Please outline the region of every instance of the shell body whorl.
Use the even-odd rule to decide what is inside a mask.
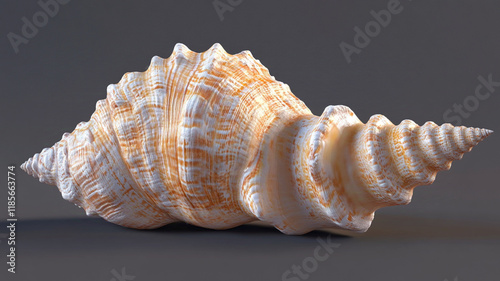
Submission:
[[[85,209],[88,215],[96,214],[113,223],[134,228],[156,228],[175,221],[182,221],[207,228],[226,229],[255,220],[268,222],[286,234],[299,234],[323,227],[337,227],[364,232],[370,226],[375,210],[381,207],[409,203],[414,186],[433,183],[437,171],[449,169],[452,160],[457,160],[492,131],[446,125],[440,127],[430,122],[421,127],[406,119],[397,127],[381,115],[375,115],[365,125],[346,106],[328,106],[320,117],[313,115],[303,102],[294,96],[286,84],[276,81],[264,66],[247,51],[229,56],[218,43],[204,53],[195,53],[178,43],[169,59],[154,57],[147,71],[126,73],[119,83],[108,86],[106,99],[97,102],[96,110],[88,122],[81,122],[72,133],[65,133],[61,141],[37,154],[23,164],[23,169],[44,183],[57,185],[64,198]]]

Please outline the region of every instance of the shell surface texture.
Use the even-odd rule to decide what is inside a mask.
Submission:
[[[382,207],[409,203],[415,186],[432,184],[438,171],[449,169],[453,160],[457,160],[492,132],[484,129],[460,127],[445,124],[440,126],[430,121],[421,126],[408,119],[396,126],[382,115],[374,115],[364,125],[347,106],[328,106],[320,117],[313,115],[303,102],[294,96],[287,85],[274,79],[265,67],[247,51],[231,56],[217,43],[204,53],[197,53],[178,43],[169,59],[154,57],[147,71],[126,73],[119,83],[108,86],[106,99],[97,102],[95,111],[89,121],[78,124],[72,133],[65,133],[60,141],[26,161],[21,168],[44,183],[57,186],[63,198],[85,209],[87,215],[98,215],[110,222],[130,228],[151,229],[178,221],[213,229],[225,229],[258,220],[268,223],[287,234],[302,234],[317,229],[330,227],[362,232],[369,228],[376,210]]]

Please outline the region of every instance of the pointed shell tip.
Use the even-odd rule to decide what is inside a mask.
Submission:
[[[20,168],[25,172],[30,175],[32,175],[32,174],[30,170],[29,166],[32,160],[32,158],[27,159],[24,163],[20,165]]]

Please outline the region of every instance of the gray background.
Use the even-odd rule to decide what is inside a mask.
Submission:
[[[315,114],[321,114],[325,106],[339,104],[349,105],[364,123],[373,114],[382,113],[395,123],[407,118],[421,124],[429,120],[442,124],[444,112],[474,94],[479,74],[500,82],[500,4],[496,1],[401,1],[402,11],[348,63],[338,47],[342,40],[352,45],[356,26],[363,28],[373,18],[369,11],[386,9],[388,1],[242,1],[220,19],[211,1],[72,1],[59,7],[59,12],[15,53],[7,37],[9,31],[21,35],[22,17],[30,18],[41,9],[36,1],[1,1],[0,6],[0,59],[2,98],[0,103],[2,186],[6,186],[6,165],[19,165],[34,154],[58,141],[64,132],[71,132],[79,121],[88,121],[97,101],[106,97],[106,85],[117,82],[126,71],[144,71],[155,54],[167,58],[178,41],[195,51],[202,52],[218,41],[230,54],[248,50],[268,68],[277,79],[289,84],[294,94],[305,102]],[[226,231],[206,230],[181,224],[170,225],[155,231],[130,230],[93,218],[86,218],[84,212],[62,199],[56,187],[43,185],[17,168],[18,273],[14,276],[1,267],[2,280],[113,280],[113,270],[120,272],[122,268],[135,280],[281,280],[282,273],[311,255],[318,245],[317,238],[329,239],[341,245],[306,280],[455,280],[500,280],[500,193],[498,179],[500,164],[499,136],[496,132],[460,161],[454,163],[451,171],[441,172],[433,186],[417,188],[411,205],[380,209],[368,233],[344,236],[318,230],[303,236],[287,236],[271,228],[249,225]],[[500,132],[499,118],[500,94],[499,88],[462,122],[466,125],[488,128]],[[6,191],[0,193],[1,232],[5,233]],[[1,239],[1,262],[5,265],[6,241]]]

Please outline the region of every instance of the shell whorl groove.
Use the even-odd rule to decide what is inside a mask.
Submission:
[[[265,67],[247,51],[234,55],[227,54],[218,43],[204,53],[196,53],[178,43],[169,59],[154,57],[147,71],[126,73],[118,84],[108,86],[106,99],[97,102],[96,110],[88,122],[81,122],[72,133],[65,133],[60,141],[26,161],[21,168],[46,184],[57,185],[64,198],[85,209],[88,215],[98,215],[111,222],[132,228],[156,228],[175,221],[182,221],[207,228],[222,229],[234,227],[255,220],[267,221],[286,234],[301,234],[318,228],[335,227],[364,232],[370,226],[375,210],[381,207],[409,203],[415,186],[432,184],[438,171],[449,169],[452,161],[459,158],[492,132],[488,130],[447,125],[439,126],[429,121],[421,127],[407,119],[396,126],[382,115],[374,115],[365,125],[346,106],[328,106],[320,117],[313,115],[303,102],[294,96],[287,85],[274,79]]]

